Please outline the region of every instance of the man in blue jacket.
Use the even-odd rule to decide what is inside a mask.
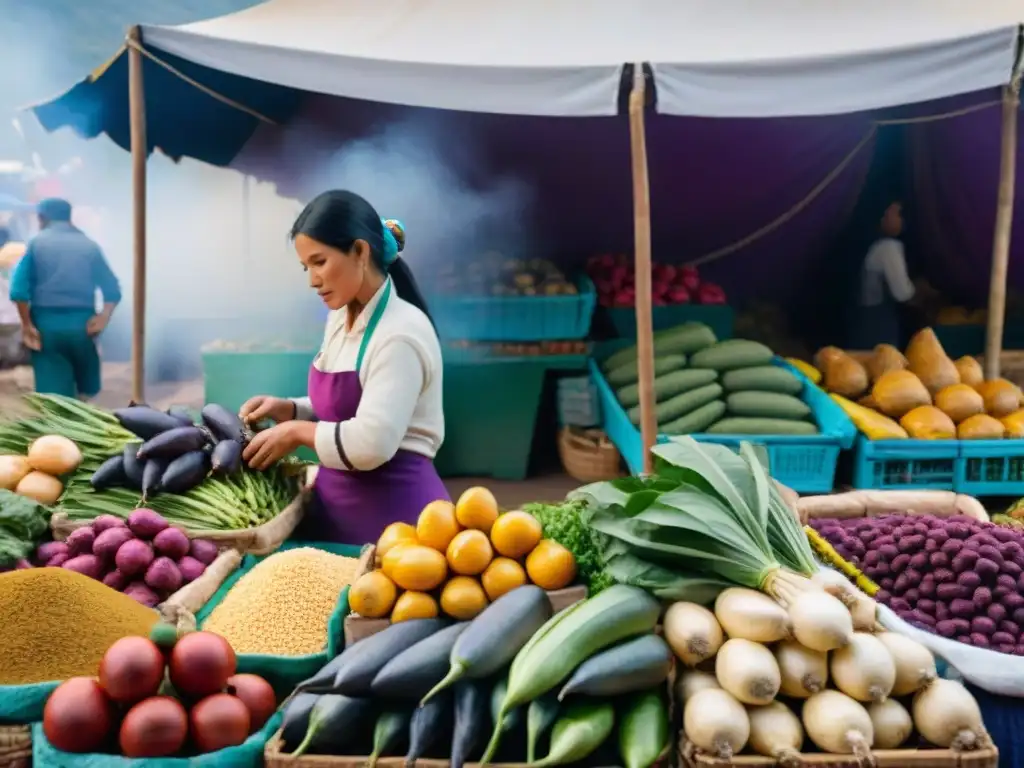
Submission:
[[[31,350],[36,391],[82,398],[94,397],[101,390],[101,365],[95,339],[104,329],[121,297],[119,284],[97,244],[71,223],[72,207],[67,201],[52,198],[41,201],[36,209],[41,231],[30,242],[11,279],[10,298],[17,306],[22,328],[23,343]],[[97,313],[96,290],[102,293],[103,309]]]

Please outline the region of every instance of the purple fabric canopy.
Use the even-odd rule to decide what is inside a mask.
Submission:
[[[299,116],[283,127],[263,125],[234,163],[237,169],[277,183],[279,193],[304,200],[326,187],[351,187],[368,196],[385,215],[403,218],[410,233],[410,248],[416,247],[418,230],[437,234],[410,255],[414,266],[454,251],[486,249],[486,235],[506,244],[517,239],[534,254],[570,266],[597,252],[631,252],[633,235],[628,125],[625,118],[559,119],[444,112],[309,95]],[[756,120],[722,120],[666,117],[648,113],[648,133],[654,260],[681,264],[742,239],[786,213],[834,171],[871,132],[870,115]],[[923,226],[921,242],[930,270],[941,269],[947,282],[963,283],[973,298],[984,299],[988,278],[998,170],[1000,111],[996,106],[964,117],[914,126],[909,161],[917,218]],[[818,198],[779,228],[746,247],[703,267],[708,278],[721,282],[733,298],[767,297],[792,300],[835,242],[862,191],[874,150],[869,141]],[[472,217],[476,192],[495,205],[508,204],[504,225],[462,235],[456,227],[438,228],[438,218]],[[1022,279],[1023,235],[1014,242],[1012,278]],[[449,209],[445,207],[446,191],[456,186],[462,188]],[[404,166],[388,162],[387,157],[411,157]],[[1024,212],[1023,193],[1017,199],[1018,221]],[[930,115],[944,109],[917,107],[916,111]],[[423,180],[422,164],[435,164]],[[379,174],[366,164],[380,163]],[[992,97],[978,94],[975,103]]]

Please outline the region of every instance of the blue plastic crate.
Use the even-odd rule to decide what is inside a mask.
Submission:
[[[1024,495],[1024,440],[1001,439],[997,440],[960,440],[960,451],[956,466],[954,488],[957,492],[974,496]]]
[[[809,436],[692,435],[696,440],[728,446],[737,450],[741,440],[764,445],[768,451],[772,476],[780,482],[801,493],[826,493],[832,490],[840,451],[853,445],[857,431],[840,407],[795,369],[777,357],[774,362],[801,377],[806,384],[801,397],[810,407],[821,434]],[[603,415],[603,429],[623,456],[631,472],[635,474],[643,472],[643,446],[640,432],[629,419],[595,361],[590,360],[590,369],[598,389]],[[658,435],[658,442],[669,442],[670,436]]]
[[[993,694],[968,683],[964,683],[978,703],[986,729],[999,752],[999,768],[1020,768],[1024,763],[1024,699]]]
[[[960,440],[918,440],[914,439],[870,440],[860,435],[856,444],[853,486],[859,489],[892,490],[953,490],[960,453]]]
[[[576,282],[578,294],[569,296],[464,297],[454,296],[430,296],[428,301],[438,333],[444,339],[497,342],[520,342],[582,339],[588,335],[596,300],[596,291],[589,277],[583,276]]]
[[[735,316],[733,308],[727,305],[701,305],[688,304],[673,306],[652,306],[652,322],[654,331],[664,330],[688,322],[701,322],[711,327],[719,340],[732,339]],[[628,308],[608,308],[604,310],[608,315],[620,338],[636,340],[636,320],[635,307]]]

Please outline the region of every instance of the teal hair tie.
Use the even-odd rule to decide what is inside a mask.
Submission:
[[[382,219],[383,241],[384,246],[382,255],[385,268],[390,267],[404,248],[405,240],[404,227],[400,221],[393,219]]]

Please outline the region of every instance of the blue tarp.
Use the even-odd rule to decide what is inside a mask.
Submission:
[[[259,119],[210,95],[148,57],[143,57],[143,78],[146,95],[147,152],[157,149],[175,160],[188,156],[216,165],[228,165],[257,128]],[[112,61],[55,99],[31,108],[41,125],[49,132],[68,126],[83,138],[93,138],[105,133],[121,148],[130,149],[128,54],[123,49]],[[306,92],[229,74],[195,64],[155,49],[154,56],[197,83],[278,123],[286,123],[295,112]]]

